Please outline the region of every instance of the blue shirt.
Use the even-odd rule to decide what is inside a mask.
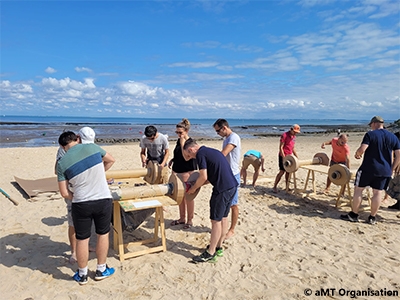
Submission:
[[[219,193],[230,189],[238,186],[238,183],[225,156],[219,151],[215,149],[204,146],[201,146],[197,152],[196,157],[197,162],[200,170],[206,169],[207,173],[208,181],[214,186],[213,190]]]
[[[261,153],[261,152],[254,150],[251,150],[247,151],[244,155],[245,157],[248,156],[252,155],[259,159],[261,159],[262,154]]]
[[[368,145],[368,147],[365,152],[363,161],[360,167],[360,171],[361,170],[372,173],[373,176],[382,177],[391,177],[392,173],[391,167],[392,163],[392,151],[400,149],[400,143],[398,138],[392,133],[384,129],[378,129],[367,132],[364,136],[362,143]]]

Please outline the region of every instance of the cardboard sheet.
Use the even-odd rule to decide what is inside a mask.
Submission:
[[[25,192],[30,198],[37,195],[37,194],[45,192],[58,192],[58,186],[57,177],[54,176],[52,177],[45,178],[34,180],[21,179],[21,178],[14,176],[15,180],[18,184]]]

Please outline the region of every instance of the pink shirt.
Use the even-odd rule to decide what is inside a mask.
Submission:
[[[294,145],[295,145],[296,137],[294,134],[293,137],[290,133],[290,131],[289,131],[282,134],[280,139],[280,143],[283,143],[283,151],[285,155],[285,156],[293,153]],[[280,151],[279,154],[280,155],[281,155]]]
[[[346,144],[342,145],[338,145],[337,142],[338,142],[338,138],[337,137],[332,139],[331,144],[333,150],[332,153],[331,160],[337,163],[344,163],[346,162],[346,158],[349,154],[350,156],[350,149],[348,145]]]

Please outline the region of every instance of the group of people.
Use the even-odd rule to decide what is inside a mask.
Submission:
[[[264,157],[257,149],[245,152],[241,168],[241,139],[230,127],[227,120],[219,119],[214,122],[213,127],[216,133],[223,138],[221,151],[205,146],[201,146],[189,136],[190,124],[189,119],[184,119],[176,125],[177,140],[173,153],[173,158],[169,160],[169,147],[168,136],[159,133],[155,126],[147,126],[140,141],[142,166],[146,168],[149,161],[157,161],[161,168],[169,167],[183,182],[187,182],[191,174],[197,170],[200,175],[185,193],[192,194],[205,183],[210,183],[213,187],[209,202],[210,206],[211,232],[210,243],[200,255],[192,257],[193,263],[215,261],[217,256],[223,256],[222,242],[235,234],[235,228],[239,217],[238,194],[241,176],[246,185],[247,169],[251,164],[254,168],[252,185],[255,186],[260,170],[264,171]],[[72,132],[64,132],[59,138],[59,143],[64,153],[57,155],[56,169],[61,195],[68,200],[72,200],[72,219],[69,230],[76,235],[76,249],[71,246],[71,250],[78,263],[78,270],[73,278],[81,284],[85,284],[87,280],[88,247],[92,221],[94,221],[97,235],[96,253],[98,262],[95,279],[100,280],[110,276],[116,271],[106,265],[111,215],[111,196],[105,177],[105,171],[109,169],[115,161],[112,156],[94,143],[94,133],[89,132],[93,139],[86,141],[82,133],[76,135]],[[391,177],[400,164],[400,143],[398,138],[384,128],[384,121],[380,116],[374,116],[369,124],[371,129],[364,137],[360,146],[355,153],[355,158],[359,159],[364,155],[363,161],[356,174],[354,195],[351,212],[340,217],[351,222],[357,222],[362,193],[365,187],[369,186],[374,190],[371,202],[371,213],[366,222],[376,224],[376,216],[382,197],[382,191],[386,190]],[[300,132],[300,126],[296,123],[280,137],[278,158],[279,168],[272,191],[278,193],[277,187],[284,173],[287,187],[290,174],[284,171],[283,160],[286,155],[297,155],[295,148],[296,135]],[[339,134],[335,138],[322,144],[322,148],[330,144],[333,150],[330,164],[343,164],[350,168],[350,150],[347,144],[347,134]],[[184,198],[179,207],[179,219],[173,221],[170,226],[183,225],[184,230],[193,227],[194,201]],[[329,191],[331,182],[328,177],[325,192]],[[229,227],[228,215],[231,211],[231,223]],[[74,240],[71,233],[70,241]]]

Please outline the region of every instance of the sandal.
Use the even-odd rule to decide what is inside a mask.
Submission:
[[[188,224],[188,223],[184,225],[183,228],[184,229],[189,229],[194,225],[190,224]]]
[[[183,222],[182,222],[178,220],[175,220],[171,222],[171,226],[173,226],[185,224],[184,220]]]

